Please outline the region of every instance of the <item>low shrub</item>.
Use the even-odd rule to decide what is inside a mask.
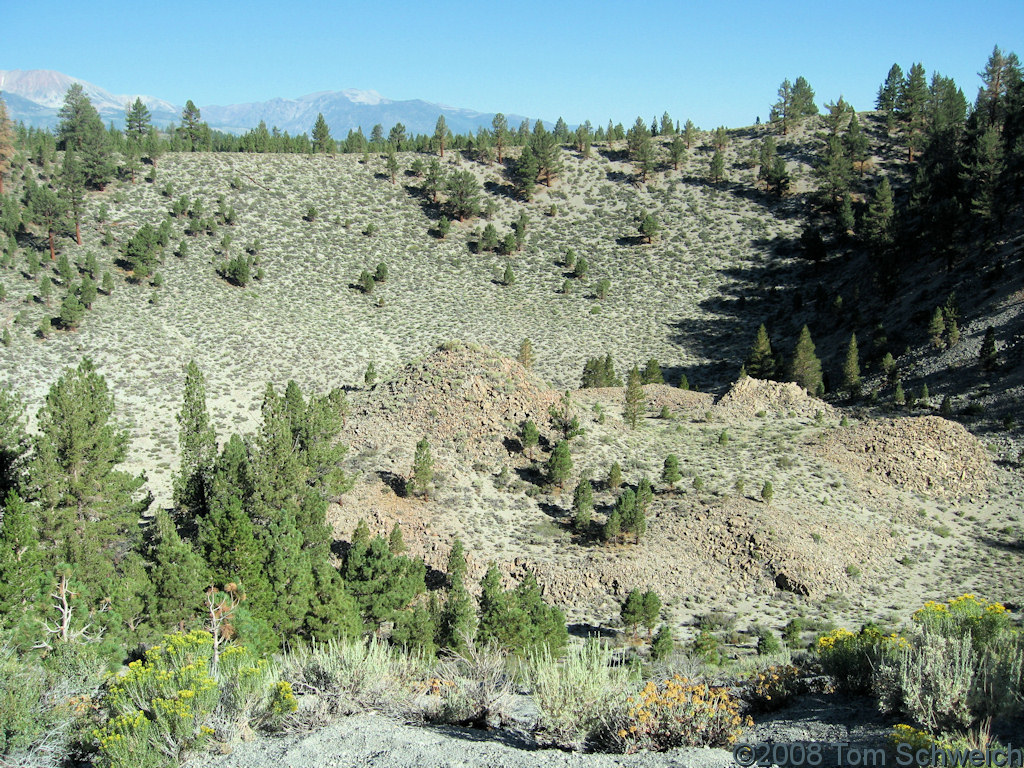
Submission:
[[[740,716],[740,700],[731,694],[728,688],[693,682],[679,676],[658,682],[650,681],[637,693],[625,699],[624,705],[614,710],[604,723],[602,739],[618,751],[630,753],[642,750],[661,751],[677,747],[694,746],[726,747],[732,744],[753,720]]]
[[[581,646],[570,647],[563,662],[559,662],[546,651],[537,652],[529,657],[526,670],[529,685],[541,715],[539,723],[543,740],[558,746],[577,749],[595,736],[602,727],[608,712],[624,703],[625,691],[634,676],[629,667],[614,664],[612,651],[608,646],[592,639]]]

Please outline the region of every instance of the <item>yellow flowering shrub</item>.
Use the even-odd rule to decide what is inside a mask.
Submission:
[[[980,651],[987,647],[998,637],[1009,630],[1011,625],[1009,611],[1002,604],[988,601],[973,594],[968,593],[952,599],[944,603],[929,601],[912,615],[914,622],[924,630],[934,632],[946,637],[959,637],[970,635],[975,650]]]
[[[212,715],[216,712],[219,720],[248,725],[252,720],[261,725],[277,725],[298,706],[290,683],[281,681],[278,668],[271,660],[258,658],[241,646],[228,646],[221,651],[215,670],[213,662],[213,638],[208,632],[194,631],[166,636],[161,644],[147,651],[144,658],[130,663],[126,671],[108,681],[102,702],[107,714],[106,724],[93,731],[99,765],[111,768],[153,768],[176,764],[186,751],[202,747],[216,733],[210,725]]]
[[[856,633],[846,629],[840,628],[819,637],[814,646],[824,672],[834,678],[838,687],[846,691],[864,692],[870,690],[873,674],[884,659],[895,657],[899,650],[909,646],[907,639],[897,633],[886,635],[876,628],[867,625]]]
[[[773,665],[759,672],[753,673],[746,683],[743,696],[757,711],[773,711],[784,707],[797,692],[799,684],[799,671],[795,665]]]
[[[740,715],[740,701],[725,688],[696,683],[677,675],[659,682],[649,681],[641,691],[625,700],[625,706],[609,721],[607,738],[621,751],[631,753],[642,749],[660,751],[681,746],[728,746],[736,740],[744,727],[752,724],[751,720]]]

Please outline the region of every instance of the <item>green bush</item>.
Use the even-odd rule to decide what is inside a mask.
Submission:
[[[125,673],[110,680],[101,701],[108,719],[93,732],[97,753],[96,763],[102,767],[140,766],[144,768],[177,764],[188,751],[201,748],[216,732],[211,723],[274,725],[298,708],[289,683],[278,681],[278,672],[267,659],[258,659],[242,646],[229,646],[216,653],[213,636],[207,632],[195,631],[186,634],[167,635],[161,644],[147,651],[144,658],[130,663]]]

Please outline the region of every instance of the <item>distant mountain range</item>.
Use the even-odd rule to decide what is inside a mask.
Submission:
[[[439,115],[444,115],[449,129],[456,133],[474,131],[480,126],[490,127],[494,114],[447,106],[416,99],[396,101],[384,97],[372,90],[346,90],[313,93],[295,98],[276,98],[262,102],[222,106],[216,105],[200,106],[202,119],[215,129],[240,135],[264,121],[268,128],[276,127],[293,135],[310,132],[318,114],[322,112],[335,138],[343,139],[349,131],[361,127],[368,136],[375,124],[380,124],[387,133],[393,125],[402,122],[408,134],[432,133]],[[182,107],[152,96],[142,95],[115,95],[89,82],[51,70],[0,70],[0,89],[11,119],[30,126],[55,128],[59,121],[57,115],[69,86],[79,82],[105,122],[123,126],[126,104],[141,98],[151,112],[153,123],[161,128],[172,122],[180,122]],[[517,128],[524,116],[506,115],[510,127]]]

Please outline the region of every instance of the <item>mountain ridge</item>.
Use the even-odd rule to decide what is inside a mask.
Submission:
[[[444,115],[449,128],[456,133],[474,132],[478,127],[490,127],[494,114],[471,109],[440,104],[420,99],[392,100],[371,89],[348,89],[333,91],[319,91],[292,98],[279,96],[262,101],[233,104],[200,106],[202,118],[211,128],[229,133],[240,134],[257,127],[260,122],[293,135],[310,132],[318,114],[323,114],[336,138],[343,138],[348,131],[361,128],[366,134],[378,123],[386,130],[401,122],[409,134],[432,133],[439,115]],[[0,70],[0,91],[4,96],[11,119],[39,128],[55,128],[59,122],[58,113],[67,90],[73,83],[79,83],[105,122],[123,126],[125,106],[139,97],[150,110],[154,124],[163,127],[180,121],[182,107],[154,96],[113,94],[93,83],[52,70],[15,70]],[[506,116],[510,125],[518,125],[526,117],[512,114]]]

